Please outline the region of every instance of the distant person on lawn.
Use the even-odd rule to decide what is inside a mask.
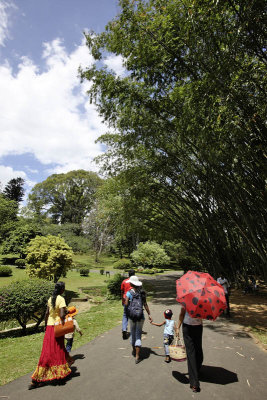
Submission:
[[[128,317],[125,304],[126,294],[131,288],[132,287],[130,281],[129,283],[129,279],[130,277],[135,275],[135,271],[134,270],[130,270],[128,274],[129,274],[128,278],[124,279],[121,284],[121,295],[122,305],[124,308],[122,322],[122,337],[124,340],[128,338],[127,335]]]
[[[38,365],[32,376],[32,381],[28,388],[30,390],[43,385],[45,383],[53,381],[59,382],[67,377],[71,372],[70,365],[69,367],[67,352],[64,343],[64,336],[56,338],[54,331],[54,325],[57,320],[61,319],[62,324],[64,325],[66,316],[68,312],[67,311],[65,300],[62,296],[65,290],[65,282],[56,282],[53,294],[49,299],[45,316],[45,334],[44,336],[42,350]]]

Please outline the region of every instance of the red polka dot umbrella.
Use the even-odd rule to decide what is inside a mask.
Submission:
[[[193,271],[189,271],[176,281],[177,298],[176,299],[186,310],[192,318],[198,318],[214,320],[227,308],[227,304],[222,286],[207,273]]]

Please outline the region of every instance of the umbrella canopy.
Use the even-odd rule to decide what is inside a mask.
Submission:
[[[193,271],[189,271],[176,281],[177,298],[176,299],[186,310],[192,318],[199,318],[215,320],[227,307],[224,291],[221,285],[216,281],[207,273]]]

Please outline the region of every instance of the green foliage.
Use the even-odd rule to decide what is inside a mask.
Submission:
[[[65,174],[54,174],[50,176],[44,181],[34,186],[29,196],[29,207],[34,211],[35,215],[40,217],[45,216],[51,216],[52,222],[61,224],[70,223],[81,224],[85,215],[87,215],[91,208],[94,202],[96,189],[100,185],[102,181],[96,173],[83,170],[77,170],[75,171],[71,171]]]
[[[16,263],[16,261],[19,257],[19,255],[15,254],[4,254],[6,255],[2,255],[0,256],[1,262],[2,264],[7,265],[15,265]]]
[[[37,279],[29,279],[13,282],[8,286],[0,289],[0,316],[1,320],[8,320],[13,318],[16,319],[25,332],[27,322],[31,320],[36,320],[36,329],[44,317],[48,299],[52,294],[54,286],[52,283],[45,280]]]
[[[90,270],[87,268],[81,268],[79,270],[80,272],[80,276],[87,276],[85,277],[89,276],[89,274]]]
[[[12,268],[11,268],[7,266],[0,266],[0,277],[7,277],[12,276]]]
[[[141,266],[145,268],[165,266],[169,264],[170,260],[165,251],[158,243],[149,241],[144,243],[139,243],[136,250],[131,254],[131,259],[132,257],[133,263],[137,266]]]
[[[110,296],[119,299],[121,296],[121,284],[122,282],[125,278],[119,274],[115,274],[109,281],[108,285],[107,286]]]
[[[1,220],[0,229],[0,243],[8,236],[9,232],[11,232],[15,225],[17,220],[17,213],[18,209],[16,201],[5,198],[5,196],[0,193],[0,222]]]
[[[26,270],[30,277],[36,277],[51,280],[58,281],[60,277],[66,275],[67,270],[71,267],[73,254],[71,248],[66,244],[62,238],[50,235],[44,237],[38,236],[31,240],[27,248],[26,265]]]
[[[264,1],[236,0],[232,1],[172,0],[120,0],[121,11],[114,20],[109,23],[102,34],[87,34],[87,44],[96,64],[80,71],[82,79],[90,80],[89,99],[95,102],[102,118],[111,127],[111,131],[98,140],[107,145],[107,151],[100,159],[105,171],[124,179],[123,198],[132,199],[125,203],[119,199],[125,211],[128,204],[136,204],[137,210],[130,209],[130,216],[137,216],[143,208],[143,217],[131,225],[131,232],[136,233],[142,223],[148,235],[144,239],[182,241],[185,245],[188,255],[196,257],[209,272],[216,275],[222,271],[234,279],[239,273],[246,274],[251,270],[267,279],[266,203],[265,199],[266,185],[265,165],[267,99],[266,6]],[[103,64],[102,59],[110,53],[122,56],[126,73],[120,76]],[[127,238],[124,224],[122,239]]]
[[[24,269],[25,267],[26,262],[25,259],[18,259],[15,261],[15,265],[19,268]]]
[[[17,224],[15,228],[9,235],[7,239],[3,242],[2,249],[2,254],[8,254],[13,253],[18,254],[20,258],[26,258],[26,250],[27,246],[31,239],[33,239],[36,235],[40,235],[40,230],[37,225],[33,224],[21,219]]]
[[[9,181],[5,187],[3,191],[4,196],[7,198],[7,199],[16,201],[18,203],[22,201],[25,191],[23,188],[25,181],[23,178],[19,177],[18,178],[14,178]]]
[[[81,225],[74,223],[65,223],[60,225],[56,224],[48,223],[42,225],[40,229],[43,235],[46,236],[49,234],[56,236],[60,235],[64,240],[72,249],[76,253],[85,253],[88,251],[90,244],[88,238],[84,237],[81,231]]]
[[[126,270],[131,268],[132,264],[130,260],[128,259],[123,258],[121,259],[120,259],[113,264],[113,268],[115,269]]]
[[[162,246],[166,252],[169,257],[170,257],[171,261],[178,261],[180,257],[184,255],[186,252],[186,251],[181,243],[177,243],[169,241],[163,241]]]

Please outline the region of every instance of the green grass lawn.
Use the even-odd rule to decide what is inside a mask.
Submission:
[[[12,336],[0,339],[0,357],[3,368],[0,369],[0,385],[3,385],[21,376],[33,371],[37,365],[41,351],[44,334],[43,332],[19,337]],[[117,325],[121,322],[122,314],[121,301],[107,301],[99,306],[94,306],[87,312],[77,315],[77,320],[84,336],[75,333],[75,337],[73,347],[74,350],[86,343],[92,340],[99,335],[109,330]]]
[[[12,276],[8,277],[0,277],[0,287],[6,286],[13,282],[14,281],[27,278],[28,277],[24,269],[20,269],[15,266],[8,266],[13,269],[11,270],[13,271]]]
[[[251,331],[257,340],[264,345],[264,346],[267,350],[267,334],[266,330],[260,329],[255,327],[251,327]]]
[[[95,262],[95,255],[91,253],[86,253],[88,254],[78,254],[74,255],[73,259],[74,263],[78,263],[82,264],[90,269],[98,269],[113,270],[113,266],[114,262],[118,260],[118,257],[107,255],[101,255],[100,258],[99,262]]]

